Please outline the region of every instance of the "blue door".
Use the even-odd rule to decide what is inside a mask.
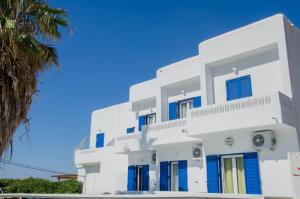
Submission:
[[[219,159],[217,155],[211,155],[213,156],[208,156],[206,157],[207,169],[207,183],[208,193],[218,193],[220,192],[219,185]]]
[[[142,168],[142,191],[149,191],[149,165],[143,165]]]
[[[146,125],[145,124],[145,116],[139,116],[139,131],[143,130],[142,129],[142,126]]]
[[[242,77],[226,81],[226,87],[227,97],[227,101],[238,99],[246,97],[252,96],[252,92],[251,79],[250,75],[248,75]]]
[[[177,102],[173,102],[169,104],[169,120],[173,120],[177,119]]]
[[[134,191],[135,189],[135,166],[128,166],[128,174],[127,189],[129,191]]]
[[[201,107],[201,96],[197,96],[199,97],[194,97],[193,100],[193,108]]]
[[[181,160],[183,161],[178,161],[178,170],[179,186],[179,191],[188,191],[188,182],[187,165],[187,160]]]
[[[260,176],[259,171],[259,166],[258,157],[256,152],[252,152],[254,153],[245,153],[243,157],[244,159],[245,178],[246,184],[246,193],[249,194],[261,194]]]
[[[96,148],[99,148],[104,147],[104,133],[100,133],[96,135]]]
[[[167,162],[160,162],[160,191],[168,191],[169,189],[169,185],[168,181],[169,177],[168,166],[169,168],[169,163]]]

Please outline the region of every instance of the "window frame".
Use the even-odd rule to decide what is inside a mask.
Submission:
[[[230,194],[239,194],[239,190],[237,178],[237,171],[236,158],[244,158],[243,154],[234,154],[232,155],[220,155],[221,173],[221,185],[222,193],[226,194],[225,193],[224,191],[225,189],[225,185],[224,168],[224,159],[229,158],[231,158],[232,164],[232,170],[233,184],[233,188],[234,192],[232,193],[227,193]]]
[[[178,101],[177,106],[177,117],[178,119],[182,119],[187,117],[187,111],[193,109],[194,107],[194,97],[192,98],[190,98]],[[181,105],[184,104],[185,102],[188,106],[189,102],[191,104],[191,108],[189,110],[186,106],[186,110],[185,117],[183,117],[181,113],[182,110]]]

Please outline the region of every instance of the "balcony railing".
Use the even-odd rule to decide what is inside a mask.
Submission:
[[[155,124],[147,125],[143,126],[142,131],[145,132],[155,132],[163,130],[178,128],[183,128],[185,127],[187,123],[186,119],[179,119],[175,120],[167,121]]]
[[[256,96],[239,99],[219,104],[208,105],[190,110],[187,118],[174,120],[143,126],[141,132],[137,132],[116,137],[117,144],[116,145],[119,149],[120,152],[125,152],[146,150],[153,146],[190,141],[195,141],[191,138],[196,138],[195,135],[208,134],[216,132],[227,131],[237,129],[250,128],[260,126],[265,126],[284,123],[290,126],[296,126],[294,103],[292,99],[279,92],[275,92],[270,94],[262,96]]]
[[[191,113],[191,118],[205,117],[206,116],[215,115],[230,112],[248,109],[252,109],[253,108],[267,106],[271,104],[272,103],[272,99],[270,95],[266,96],[260,97],[255,97],[243,99],[235,100],[231,102],[225,104],[217,105],[211,105],[201,108],[197,108],[196,110],[192,110]]]
[[[207,134],[215,132],[227,131],[237,129],[241,129],[268,126],[279,124],[285,124],[294,127],[296,126],[294,104],[292,99],[279,92],[275,92],[270,94],[262,96],[256,96],[234,100],[218,105],[215,104],[202,107],[191,110],[190,114],[190,118],[187,122],[187,127],[188,135],[194,135]]]

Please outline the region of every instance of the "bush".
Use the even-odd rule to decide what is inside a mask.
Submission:
[[[31,178],[23,179],[0,179],[0,186],[2,189],[4,193],[81,193],[82,191],[82,183],[76,180],[69,180],[58,182],[54,182],[49,180],[37,178],[35,178],[29,177]]]

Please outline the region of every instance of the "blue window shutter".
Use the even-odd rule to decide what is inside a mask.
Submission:
[[[201,96],[197,96],[199,97],[194,97],[193,100],[193,108],[200,107],[201,107]]]
[[[127,134],[132,133],[134,132],[134,128],[136,127],[129,127],[131,128],[127,128]]]
[[[181,160],[183,161],[178,161],[178,165],[179,169],[178,171],[179,185],[179,191],[188,191],[188,179],[187,164],[187,160]]]
[[[244,159],[245,178],[246,184],[246,193],[249,194],[261,194],[260,177],[259,171],[259,167],[258,156],[256,152],[252,152],[254,153],[245,153],[243,157]]]
[[[227,101],[228,101],[240,98],[239,89],[239,79],[232,79],[234,80],[230,80],[226,81],[226,87],[227,97]]]
[[[145,116],[139,116],[139,131],[143,130],[142,129],[142,126],[146,125],[145,124]]]
[[[135,182],[135,167],[133,166],[128,166],[128,174],[127,189],[129,191],[134,191],[135,189],[134,184],[135,186],[134,180]]]
[[[246,75],[248,76],[241,77],[239,80],[239,84],[240,88],[239,87],[240,94],[240,98],[252,96],[252,92],[251,79],[250,75]]]
[[[99,148],[104,147],[104,133],[100,133],[96,135],[96,148]]]
[[[169,190],[168,181],[169,176],[168,173],[168,164],[169,166],[168,162],[160,162],[160,191],[167,191]]]
[[[142,191],[149,191],[149,165],[143,165],[142,168]]]
[[[219,171],[218,156],[216,155],[211,155],[213,156],[208,156],[206,157],[207,171],[207,181],[208,193],[218,193],[220,192],[219,187]]]
[[[177,119],[177,102],[171,102],[173,103],[169,103],[169,120],[173,120]]]

